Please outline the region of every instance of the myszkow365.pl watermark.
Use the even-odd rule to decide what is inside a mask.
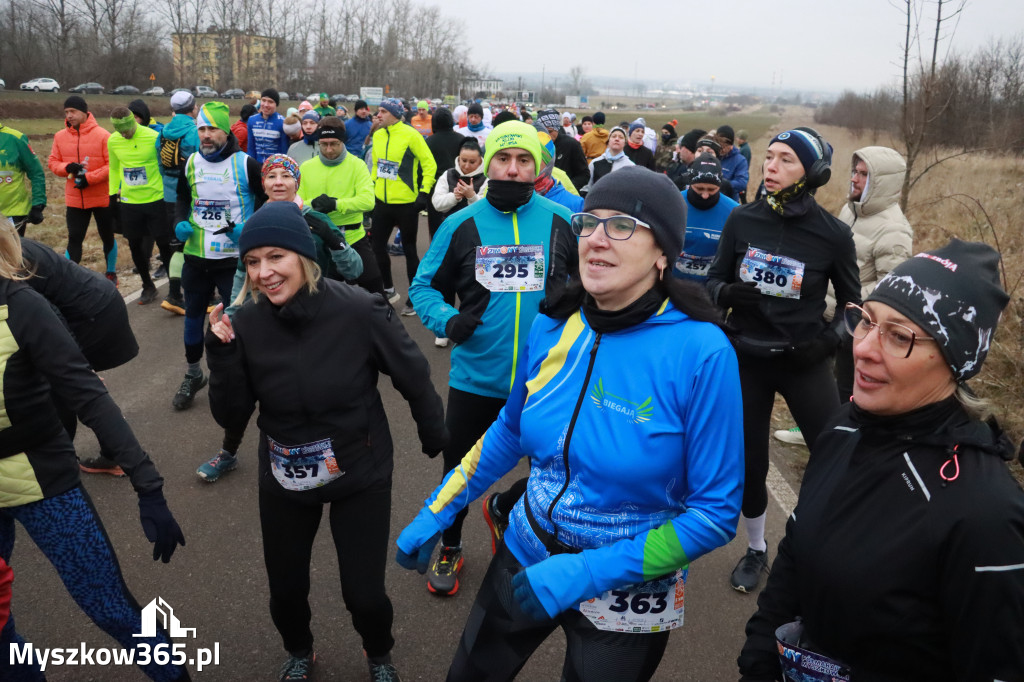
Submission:
[[[9,661],[10,665],[35,663],[44,671],[48,666],[122,665],[126,666],[167,665],[193,665],[200,673],[205,666],[219,665],[219,642],[215,642],[212,648],[196,648],[190,657],[186,643],[164,643],[153,645],[142,643],[132,649],[88,647],[83,643],[73,648],[35,648],[32,643],[10,643]],[[196,637],[196,629],[182,627],[171,606],[160,597],[156,597],[142,611],[142,631],[132,636],[150,638],[156,636],[160,623],[171,637]]]

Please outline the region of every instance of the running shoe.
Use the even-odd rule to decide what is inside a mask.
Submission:
[[[177,410],[184,410],[191,406],[198,391],[207,385],[209,379],[204,375],[194,376],[186,374],[179,389],[172,400],[173,407]]]
[[[309,680],[312,676],[312,669],[316,659],[315,652],[311,652],[305,656],[297,656],[291,655],[281,668],[279,675],[279,682],[297,682]]]
[[[155,280],[167,277],[168,273],[167,267],[161,263],[153,273],[151,277]]]
[[[118,278],[115,272],[108,272],[104,274],[107,279],[112,282],[116,289],[119,285],[118,282]]]
[[[442,546],[436,560],[428,572],[427,588],[432,593],[442,595],[454,595],[459,589],[458,573],[462,570],[463,562],[461,546]]]
[[[392,244],[387,245],[387,251],[389,255],[393,256],[400,257],[404,256],[404,248],[400,245]]]
[[[118,477],[123,477],[126,475],[122,468],[115,462],[103,456],[98,456],[79,460],[80,470],[86,473],[95,474],[106,474]]]
[[[221,449],[215,457],[204,463],[198,468],[196,472],[199,477],[210,483],[216,482],[221,476],[235,469],[237,465],[237,456]]]
[[[412,316],[417,315],[410,301],[406,303],[400,313],[403,316]]]
[[[773,434],[774,438],[784,443],[805,446],[807,445],[799,427],[793,427],[787,430],[776,430]]]
[[[401,682],[401,678],[397,670],[392,661],[390,654],[379,658],[376,662],[367,656],[371,682]]]
[[[184,301],[183,298],[180,294],[176,296],[169,294],[168,295],[161,304],[161,308],[178,315],[185,315]]]
[[[396,290],[392,288],[393,289],[385,289],[385,296],[390,304],[393,305],[397,303],[400,299],[400,294],[398,294]]]
[[[158,292],[155,286],[144,287],[138,301],[138,305],[146,305],[152,303],[158,296]]]
[[[439,348],[446,348],[449,344],[449,339],[444,337],[435,337],[434,345]]]
[[[498,493],[493,493],[485,498],[483,504],[483,517],[491,532],[492,555],[496,553],[497,545],[499,544],[508,525],[508,519],[500,513],[495,504],[498,497]]]
[[[767,551],[758,551],[748,547],[746,554],[740,560],[733,571],[730,580],[731,586],[738,591],[745,593],[753,592],[759,586],[761,573],[769,572]]]

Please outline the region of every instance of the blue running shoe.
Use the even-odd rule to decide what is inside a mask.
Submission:
[[[222,475],[235,469],[237,465],[237,457],[222,449],[215,457],[201,465],[196,472],[199,477],[210,483],[216,482]]]

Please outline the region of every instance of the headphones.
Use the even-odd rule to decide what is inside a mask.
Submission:
[[[801,131],[814,138],[822,153],[822,157],[816,160],[809,169],[806,169],[806,185],[808,188],[815,189],[823,186],[829,182],[831,175],[831,168],[833,149],[815,129],[808,127],[798,127],[793,130]]]

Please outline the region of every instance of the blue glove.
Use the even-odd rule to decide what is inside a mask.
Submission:
[[[534,620],[539,621],[548,620],[552,618],[544,608],[532,587],[525,571],[521,571],[512,578],[513,596],[521,611],[526,615]]]
[[[439,540],[442,529],[438,524],[436,518],[428,507],[424,506],[413,521],[401,533],[396,542],[398,549],[396,553],[396,560],[402,567],[410,570],[415,569],[421,574],[426,573],[433,549]]]
[[[236,224],[229,221],[229,227],[228,232],[229,236],[234,243],[238,244],[240,240],[240,236],[244,227],[245,223],[244,222]]]
[[[139,494],[140,517],[144,532],[148,540],[154,543],[153,560],[161,559],[164,563],[168,563],[178,544],[185,546],[185,541],[182,531],[168,508],[161,489]]]
[[[188,220],[177,223],[175,227],[175,235],[180,242],[185,243],[194,232],[194,228]]]
[[[528,609],[533,607],[525,602],[527,595],[538,601],[548,618],[553,618],[558,614],[570,608],[574,608],[582,601],[598,595],[602,592],[596,587],[584,554],[578,554],[560,554],[552,556],[531,566],[515,577],[523,576],[520,582],[527,581],[529,593],[521,599],[519,590],[514,594],[526,613],[533,615]]]

